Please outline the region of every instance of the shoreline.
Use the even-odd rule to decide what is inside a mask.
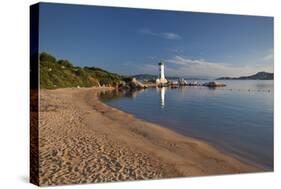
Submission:
[[[199,139],[182,135],[160,125],[142,120],[132,115],[101,102],[98,96],[99,93],[104,91],[113,90],[112,88],[64,88],[66,89],[46,90],[40,90],[39,143],[40,185],[49,185],[117,181],[169,178],[192,176],[202,176],[226,174],[245,173],[260,172],[265,170],[258,167],[243,162],[234,157],[220,151],[208,143]]]
[[[197,136],[193,136],[188,134],[183,134],[165,126],[161,125],[161,123],[159,123],[147,120],[143,118],[140,118],[131,113],[124,110],[119,109],[106,103],[102,101],[98,95],[98,100],[102,102],[101,103],[105,104],[105,105],[115,109],[119,111],[121,111],[127,114],[131,115],[136,119],[146,122],[154,124],[164,129],[166,129],[172,132],[174,132],[178,134],[184,136],[182,137],[187,137],[193,140],[197,140],[207,144],[214,148],[218,151],[223,154],[225,154],[242,162],[246,164],[248,164],[264,171],[264,172],[271,171],[272,171],[272,169],[268,167],[267,167],[245,158],[242,156],[238,155],[233,152],[228,151],[226,148],[222,147],[217,143],[213,143],[210,141],[206,139],[201,138]],[[116,89],[111,89],[114,90]],[[145,90],[144,88],[143,90]]]
[[[125,113],[132,115],[136,118],[145,122],[153,123],[163,128],[170,130],[186,137],[189,137],[195,140],[198,140],[206,143],[218,150],[220,152],[224,154],[226,154],[240,161],[245,163],[259,168],[266,172],[268,171],[272,171],[272,167],[263,164],[247,158],[243,156],[243,150],[241,154],[240,152],[242,151],[235,151],[235,148],[232,147],[228,145],[223,146],[218,142],[213,142],[212,140],[201,137],[194,135],[189,134],[191,133],[182,133],[164,124],[161,124],[161,122],[153,121],[149,120],[144,117],[143,118],[139,117],[133,113],[129,112],[124,109],[113,106],[109,103],[107,103],[107,100],[111,101],[112,97],[113,96],[106,97],[106,94],[105,97],[100,97],[99,95],[98,99],[103,103],[111,107],[124,112]],[[147,89],[143,89],[141,90],[145,90]],[[113,101],[115,100],[113,97]]]

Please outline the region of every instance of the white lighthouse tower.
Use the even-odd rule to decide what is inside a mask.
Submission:
[[[162,85],[167,83],[168,82],[166,78],[165,79],[164,68],[164,64],[161,60],[158,64],[159,66],[159,77],[160,78],[156,79],[156,84],[158,85]]]
[[[164,66],[163,62],[160,62],[158,63],[159,67],[159,76],[160,80],[164,80],[165,79],[164,70]]]

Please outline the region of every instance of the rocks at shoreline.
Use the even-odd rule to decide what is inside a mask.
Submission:
[[[126,82],[125,81],[120,83],[118,86],[118,89],[126,90],[130,90],[143,89],[147,88],[147,86],[142,83],[134,78],[130,81]]]
[[[132,80],[128,81],[127,82],[123,81],[119,83],[117,88],[120,90],[137,90],[144,89],[150,87],[166,87],[177,88],[181,86],[202,86],[214,88],[217,87],[225,87],[226,85],[227,84],[219,83],[214,81],[203,83],[203,84],[196,81],[190,83],[186,82],[185,83],[175,82],[169,82],[165,84],[160,85],[154,84],[144,84],[136,79],[134,77]]]
[[[226,85],[222,83],[214,82],[216,81],[212,81],[210,82],[204,83],[203,86],[210,87],[225,87]]]

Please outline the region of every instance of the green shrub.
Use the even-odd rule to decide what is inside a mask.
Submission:
[[[45,52],[44,52],[40,54],[40,63],[41,61],[56,62],[56,58],[49,54]]]

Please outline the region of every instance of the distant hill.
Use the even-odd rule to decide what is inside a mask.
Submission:
[[[274,76],[274,74],[273,73],[263,72],[259,72],[253,75],[248,76],[234,77],[222,77],[215,79],[218,80],[273,80]]]
[[[135,78],[138,80],[155,80],[159,77],[158,75],[148,74],[140,74],[136,75],[133,75],[130,77]],[[175,80],[180,79],[183,77],[171,76],[166,76],[166,79],[171,80]],[[197,78],[193,77],[195,78],[185,78],[183,79],[190,80],[205,80],[201,78]]]
[[[40,88],[54,89],[55,88],[78,87],[84,87],[103,86],[101,85],[108,86],[115,86],[124,80],[128,79],[127,77],[112,73],[97,67],[79,67],[72,64],[67,60],[56,60],[56,58],[51,55],[44,52],[40,54]]]
[[[137,74],[139,75],[134,75],[130,77],[135,78],[138,80],[154,80],[158,78],[158,76],[157,75],[147,74]]]

